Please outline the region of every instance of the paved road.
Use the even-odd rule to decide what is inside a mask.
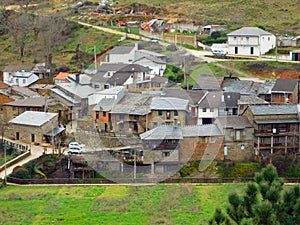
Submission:
[[[43,153],[43,148],[40,146],[31,146],[31,154],[26,158],[11,166],[6,168],[6,174],[9,175],[13,170],[16,166],[20,166],[36,158],[40,157]],[[4,179],[5,175],[5,170],[4,170],[0,172],[0,178]],[[19,144],[23,144],[25,143],[21,143]],[[15,140],[14,142],[16,142]]]

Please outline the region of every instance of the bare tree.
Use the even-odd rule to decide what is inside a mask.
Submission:
[[[39,51],[42,56],[45,57],[46,67],[47,69],[51,69],[52,60],[53,54],[56,50],[57,47],[66,41],[69,31],[69,23],[64,19],[62,15],[57,13],[50,16],[42,16],[36,17],[35,27],[33,28],[34,32],[35,39],[36,39],[40,49]]]

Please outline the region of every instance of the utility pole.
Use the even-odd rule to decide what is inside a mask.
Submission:
[[[7,170],[6,161],[7,163],[6,154],[6,147],[4,143],[2,143],[4,148],[4,161],[5,165],[4,163],[5,169],[4,167],[5,172],[4,179],[5,185],[7,182]]]
[[[136,180],[136,150],[134,147],[134,169],[133,173],[134,177],[134,180]]]

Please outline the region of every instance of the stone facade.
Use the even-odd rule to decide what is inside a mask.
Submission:
[[[187,116],[187,112],[185,111],[163,110],[157,111],[159,110],[152,110],[148,117],[148,128],[151,129],[158,126],[163,125],[176,125],[185,126],[186,124]]]

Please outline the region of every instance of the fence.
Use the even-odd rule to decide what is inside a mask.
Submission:
[[[253,181],[253,178],[168,178],[163,180],[158,178],[139,178],[135,179],[127,178],[115,178],[111,180],[103,178],[91,178],[87,179],[73,178],[59,178],[37,179],[20,179],[12,177],[7,177],[7,181],[11,183],[19,184],[23,185],[30,184],[123,184],[138,183],[136,184],[142,183],[151,184],[155,183],[174,184],[195,184],[216,183],[214,184],[223,183],[243,183]],[[287,178],[284,180],[288,183],[300,183],[300,178]]]

